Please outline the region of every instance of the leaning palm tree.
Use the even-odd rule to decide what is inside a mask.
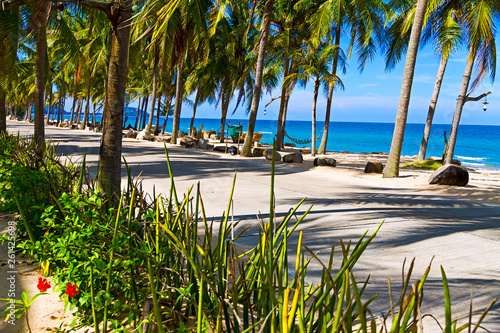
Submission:
[[[418,160],[424,160],[435,110],[442,82],[449,57],[458,47],[462,43],[461,34],[461,29],[458,21],[461,15],[461,7],[457,1],[429,0],[420,44],[425,45],[428,41],[432,41],[437,54],[441,54],[441,58],[432,96],[429,106],[427,118],[422,141],[418,156]],[[391,70],[401,58],[407,48],[412,24],[416,7],[416,3],[412,1],[401,1],[398,7],[399,15],[396,17],[387,31],[386,38],[387,47],[386,58],[386,70]]]
[[[430,103],[422,140],[418,155],[417,160],[422,161],[425,159],[432,123],[444,73],[451,53],[455,51],[462,42],[462,35],[458,20],[461,15],[460,13],[462,9],[460,6],[456,6],[457,2],[453,2],[444,5],[436,10],[432,15],[431,22],[428,26],[433,28],[437,31],[429,33],[435,38],[436,48],[441,55],[440,63],[433,92]]]
[[[419,45],[420,37],[422,28],[427,6],[427,0],[418,0],[414,16],[414,20],[411,31],[406,60],[400,97],[391,147],[387,163],[383,171],[383,177],[399,177],[399,165],[405,129],[413,79],[417,53]]]
[[[311,39],[311,31],[309,23],[317,8],[317,3],[307,4],[303,2],[295,0],[280,0],[276,2],[276,7],[280,14],[273,17],[273,26],[277,30],[276,34],[270,36],[268,48],[271,54],[269,63],[275,61],[280,68],[280,73],[284,78],[298,71],[299,58],[293,56],[293,54],[300,55],[302,52],[296,52],[307,46],[305,42]],[[288,105],[292,92],[297,82],[292,80],[287,80],[287,84],[283,79],[281,87],[281,95],[277,97],[280,101],[277,125],[276,143],[277,149],[282,149],[284,145],[284,133],[288,109]],[[275,99],[272,99],[270,103]]]
[[[492,80],[494,81],[496,65],[495,26],[493,18],[495,12],[498,8],[497,3],[493,0],[472,0],[462,2],[464,11],[463,22],[464,28],[468,43],[468,56],[464,73],[461,84],[454,115],[448,145],[443,164],[450,164],[453,158],[459,124],[463,107],[468,97],[477,87],[488,71]],[[478,74],[470,86],[470,79],[473,71],[474,63],[476,63]]]
[[[267,41],[269,36],[269,29],[273,12],[274,0],[266,0],[261,27],[261,33],[255,72],[255,83],[249,119],[246,135],[241,154],[243,156],[248,157],[252,156],[252,151],[253,137],[261,93],[263,82],[263,75]]]

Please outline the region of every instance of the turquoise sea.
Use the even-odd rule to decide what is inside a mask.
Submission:
[[[388,123],[344,122],[331,122],[327,148],[328,151],[347,151],[357,153],[383,152],[389,153],[393,132],[394,124]],[[461,160],[462,165],[496,169],[500,169],[500,126],[476,125],[460,125],[455,150],[455,158]],[[401,154],[412,156],[418,154],[425,124],[407,124],[403,146]],[[427,157],[435,156],[441,158],[444,148],[444,131],[449,136],[451,125],[433,124],[427,150]],[[311,121],[286,121],[286,132],[292,137],[298,139],[309,139],[311,134]],[[257,120],[256,131],[263,133],[262,143],[272,143],[277,130],[277,120]],[[198,129],[202,122],[204,130],[220,130],[220,119],[199,118],[195,120],[194,126]],[[227,123],[234,125],[242,124],[245,132],[248,123],[248,119],[228,119]],[[180,129],[188,133],[191,118],[181,118]],[[135,126],[135,117],[129,113],[127,120],[127,125]],[[325,122],[317,121],[317,136],[321,133]],[[165,131],[170,132],[172,127],[172,120],[170,117]],[[164,119],[160,117],[160,127],[163,123]],[[292,142],[286,138],[284,142]],[[317,140],[318,147],[321,140]],[[99,116],[96,121],[100,121]]]

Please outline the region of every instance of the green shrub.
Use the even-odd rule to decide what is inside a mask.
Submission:
[[[0,137],[0,199],[2,206],[2,211],[6,213],[20,213],[24,223],[20,227],[22,232],[32,231],[31,237],[37,238],[42,235],[36,226],[40,219],[45,205],[51,204],[51,198],[57,198],[61,193],[70,191],[78,175],[77,169],[70,164],[66,165],[61,163],[55,152],[55,147],[49,143],[40,145],[34,140],[5,133]]]
[[[423,161],[415,161],[407,162],[403,164],[403,167],[408,168],[420,169],[427,170],[436,170],[443,165],[441,164],[443,163],[434,160],[432,159],[427,159]]]
[[[18,241],[19,248],[35,257],[58,285],[74,284],[80,293],[66,297],[64,287],[59,288],[62,297],[76,307],[80,325],[93,326],[96,330],[131,332],[142,324],[155,325],[157,331],[238,332],[260,331],[269,332],[381,332],[383,327],[393,332],[414,332],[420,319],[424,285],[431,266],[415,285],[410,284],[411,273],[407,275],[400,295],[380,319],[370,313],[369,307],[374,298],[367,299],[363,296],[370,280],[358,282],[352,272],[355,264],[376,235],[378,229],[369,237],[365,234],[355,243],[340,241],[340,264],[335,267],[333,246],[328,263],[323,263],[303,242],[299,233],[295,261],[289,258],[290,238],[311,208],[295,221],[295,215],[305,198],[282,221],[274,218],[274,162],[272,167],[269,219],[261,224],[257,245],[243,253],[236,243],[246,230],[234,235],[236,225],[229,222],[235,179],[230,194],[227,208],[217,225],[206,217],[199,186],[188,190],[182,200],[178,197],[167,154],[167,162],[172,184],[168,198],[158,196],[149,201],[144,193],[139,192],[129,177],[128,191],[123,193],[118,207],[107,207],[106,199],[89,184],[84,191],[81,181],[85,170],[84,163],[79,177],[65,178],[67,192],[54,187],[50,178],[50,202],[41,200],[37,215],[29,214],[37,220],[26,224],[38,236]],[[318,261],[322,269],[319,285],[305,283],[310,261]],[[446,277],[443,271],[443,281],[447,331],[451,331],[453,324]],[[40,175],[59,179],[57,157],[53,155]],[[20,197],[32,194],[16,193]],[[408,272],[414,271],[412,262]]]

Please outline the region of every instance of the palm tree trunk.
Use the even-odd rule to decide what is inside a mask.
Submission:
[[[197,109],[197,106],[199,102],[201,87],[198,87],[197,91],[193,108],[193,111],[190,124],[190,128],[189,132],[191,136],[194,136],[194,122]]]
[[[283,111],[282,120],[282,129],[281,131],[283,135],[284,136],[286,125],[286,121],[288,108],[290,97],[294,88],[297,82],[293,82],[288,86],[285,94]],[[295,73],[298,71],[295,69],[290,71],[292,72],[290,73]],[[283,140],[284,142],[284,137]]]
[[[139,131],[144,128],[143,124],[144,122],[143,118],[144,119],[146,115],[146,111],[149,99],[147,98],[147,94],[146,94],[143,99],[142,105],[139,116],[139,121],[137,130]]]
[[[107,92],[105,102],[104,122],[99,158],[99,165],[98,188],[106,194],[108,198],[113,199],[115,203],[120,196],[121,186],[121,165],[122,143],[122,128],[125,98],[125,93],[127,78],[127,66],[131,25],[129,21],[132,16],[132,1],[120,2],[120,14],[115,21],[112,21],[111,49],[109,62]]]
[[[6,130],[6,92],[4,91],[0,88],[0,134],[5,132]]]
[[[76,105],[78,97],[77,98],[79,87],[79,82],[78,77],[75,77],[75,87],[73,97],[73,102],[71,110],[70,118],[69,122],[70,128],[74,121],[75,111],[75,109]],[[78,68],[77,71],[74,76],[78,75]]]
[[[136,111],[136,118],[134,128],[136,130],[138,130],[138,125],[140,116],[141,108],[141,97],[139,97]]]
[[[419,161],[423,161],[425,158],[433,119],[435,111],[435,107],[439,96],[441,85],[444,75],[448,60],[448,56],[443,55],[440,63],[433,92],[428,111],[428,113],[422,141],[417,159]]]
[[[64,110],[65,90],[65,73],[63,68],[61,71],[62,78],[61,87],[61,91],[59,95],[59,105],[57,119],[57,124],[58,124],[63,121],[62,120],[64,115]]]
[[[422,27],[427,5],[427,0],[418,0],[411,32],[406,59],[399,103],[395,124],[394,132],[389,155],[386,166],[383,171],[383,178],[399,177],[399,165],[405,129],[413,79],[417,54]]]
[[[85,108],[83,120],[80,125],[80,130],[84,130],[86,128],[89,116],[90,102],[91,81],[90,69],[89,67],[89,72],[87,86],[86,106]]]
[[[80,98],[78,102],[78,106],[76,116],[75,122],[76,124],[80,124],[81,122],[81,115],[83,107],[83,98]]]
[[[165,108],[166,113],[164,122],[161,134],[164,135],[168,120],[171,106],[172,96],[169,96],[166,103]]]
[[[280,108],[278,116],[277,132],[276,137],[276,145],[277,149],[281,150],[284,146],[284,141],[283,124],[284,120],[283,118],[285,106],[287,86],[284,84],[282,84],[282,87],[280,103]],[[288,77],[289,73],[290,57],[285,54],[284,69],[284,77]]]
[[[149,100],[146,96],[145,100],[145,104],[144,109],[142,115],[142,122],[141,129],[145,129],[146,127],[146,123],[147,111],[149,104]]]
[[[181,55],[179,59],[177,75],[176,84],[176,93],[175,98],[174,115],[173,126],[172,131],[171,144],[177,144],[177,139],[179,128],[180,119],[182,102],[184,90],[182,79],[182,73],[183,69],[184,61],[183,55]]]
[[[96,103],[93,103],[92,121],[92,125],[95,131],[96,125],[96,107],[97,107]]]
[[[25,120],[31,120],[31,115],[33,104],[32,100],[25,105],[24,121]]]
[[[255,84],[249,121],[244,144],[242,150],[241,155],[248,157],[252,156],[253,137],[261,93],[263,82],[263,73],[266,50],[266,46],[269,34],[269,30],[274,4],[274,0],[266,0],[264,15],[261,32],[258,57],[257,58],[255,78]]]
[[[158,67],[159,57],[159,50],[158,43],[156,43],[154,52],[155,52],[154,60],[153,75],[153,80],[152,84],[153,86],[151,98],[151,108],[149,116],[148,123],[146,128],[146,132],[149,136],[150,135],[153,122],[154,113],[154,109],[156,104],[157,86]]]
[[[158,95],[157,111],[156,115],[156,119],[155,130],[154,134],[156,137],[159,133],[159,124],[160,114],[161,104],[162,92],[160,91]]]
[[[226,126],[225,126],[227,115],[228,108],[229,104],[229,100],[230,100],[228,92],[223,92],[222,95],[223,101],[221,107],[221,133],[219,142],[224,144],[225,136],[225,130]]]
[[[474,63],[474,58],[470,53],[465,69],[462,81],[454,115],[448,143],[448,148],[445,155],[444,159],[443,164],[451,164],[453,158],[457,135],[461,115],[465,102],[470,79]]]
[[[49,80],[50,82],[49,93],[48,104],[48,108],[47,117],[45,121],[45,125],[48,125],[50,120],[51,110],[52,104],[53,90],[52,79],[50,76]]]
[[[327,145],[329,130],[329,125],[331,112],[331,108],[334,88],[334,85],[330,85],[329,88],[326,107],[325,120],[323,131],[322,139],[318,150],[318,154],[326,154]],[[335,47],[336,47],[333,61],[332,66],[332,75],[336,75],[338,65],[340,42],[340,36],[341,32],[340,25],[339,21],[336,28],[335,43]]]
[[[37,16],[36,20],[37,34],[36,41],[37,39],[35,63],[35,109],[34,136],[35,140],[41,141],[44,140],[44,123],[45,109],[44,105],[45,77],[45,72],[47,48],[47,40],[46,31],[48,15],[50,10],[51,3],[43,2],[39,2],[38,5]]]
[[[316,108],[318,93],[319,92],[320,80],[317,78],[315,82],[315,86],[314,93],[312,109],[312,135],[311,152],[311,156],[315,156],[316,154]]]

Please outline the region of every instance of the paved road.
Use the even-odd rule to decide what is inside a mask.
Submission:
[[[500,208],[466,199],[437,195],[431,191],[418,191],[387,187],[371,187],[344,175],[346,173],[324,172],[319,169],[278,165],[276,171],[276,209],[279,216],[284,215],[303,198],[308,198],[299,211],[303,212],[311,205],[315,205],[299,229],[304,231],[303,243],[315,251],[319,251],[319,257],[326,263],[332,244],[339,244],[339,239],[356,240],[367,230],[372,231],[384,220],[385,224],[356,267],[355,273],[359,280],[371,274],[369,293],[381,294],[372,308],[375,312],[386,312],[389,307],[387,280],[388,275],[395,291],[400,287],[402,264],[416,258],[414,281],[421,276],[433,257],[432,269],[424,292],[424,313],[433,313],[442,323],[444,314],[440,266],[445,268],[450,283],[453,313],[457,316],[467,315],[471,291],[474,296],[474,309],[481,310],[496,297],[500,297]],[[238,171],[234,199],[234,220],[244,219],[244,224],[258,225],[256,215],[268,216],[269,204],[270,164],[258,159],[244,159],[227,155],[188,150],[171,146],[169,153],[178,191],[183,192],[193,184],[200,183],[208,216],[220,217],[226,208],[233,176]],[[144,188],[149,191],[155,188],[156,193],[168,193],[170,183],[162,144],[124,140],[123,154],[134,172],[141,175]],[[97,161],[99,134],[61,129],[51,127],[46,129],[46,135],[59,143],[59,152],[76,159],[86,151],[88,161]],[[484,324],[491,332],[500,332],[500,306],[496,305]],[[8,122],[9,131],[25,133],[32,131],[31,124]],[[314,284],[322,267],[314,262],[310,265],[308,280]],[[257,231],[255,227],[239,242],[244,245],[254,245]],[[429,317],[424,320],[426,332],[440,332],[439,328]],[[295,237],[291,242],[292,250],[297,242]]]

